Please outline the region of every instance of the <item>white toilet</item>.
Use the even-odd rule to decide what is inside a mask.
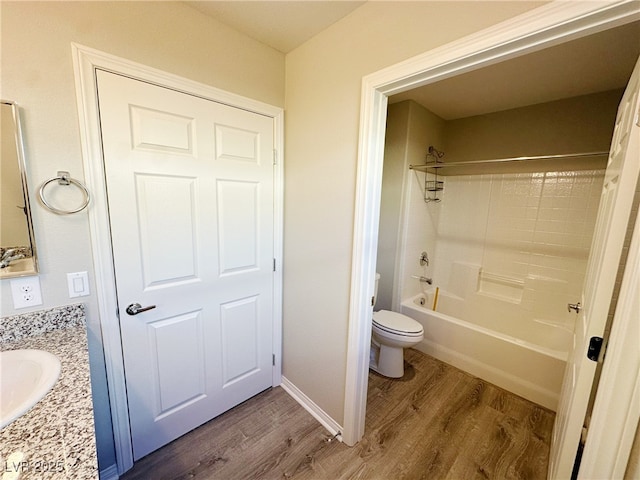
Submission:
[[[397,378],[404,376],[404,362],[403,349],[414,346],[423,340],[424,332],[421,324],[408,316],[395,312],[384,310],[380,310],[373,313],[371,350],[370,355],[370,369],[386,377]],[[377,298],[378,285],[380,274],[376,274],[375,287],[375,298]]]

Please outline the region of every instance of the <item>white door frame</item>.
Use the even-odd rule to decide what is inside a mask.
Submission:
[[[631,0],[610,0],[606,1],[553,2],[477,33],[364,77],[362,85],[358,163],[350,301],[343,437],[345,443],[352,446],[361,439],[364,433],[368,377],[369,346],[371,331],[372,300],[376,262],[387,104],[388,96],[575,39],[640,19],[638,3]]]
[[[635,225],[612,327],[606,351],[607,358],[604,364],[595,400],[592,418],[589,426],[581,464],[577,479],[624,479],[640,416],[640,353],[637,348],[640,329],[638,325],[640,286],[640,210],[636,216]],[[639,142],[640,133],[636,130],[635,152],[631,157],[640,155]],[[635,112],[636,119],[632,128],[640,129],[639,112]]]
[[[274,119],[274,145],[278,153],[278,159],[274,168],[274,257],[277,264],[274,280],[273,315],[274,323],[273,348],[275,363],[273,370],[273,386],[281,384],[282,294],[283,199],[283,116],[283,109],[231,93],[77,44],[72,43],[76,90],[85,180],[92,197],[92,204],[88,211],[99,314],[101,325],[118,472],[122,474],[133,466],[133,457],[128,414],[124,367],[117,307],[106,190],[101,144],[100,123],[97,100],[95,70],[101,69],[263,115]]]

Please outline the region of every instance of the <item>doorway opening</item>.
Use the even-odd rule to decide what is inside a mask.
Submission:
[[[414,347],[555,411],[576,318],[575,312],[567,312],[567,305],[578,301],[582,289],[618,105],[640,52],[640,22],[635,22],[389,97],[376,269],[380,275],[375,310],[391,310],[417,317],[431,336]],[[450,330],[439,332],[443,322],[417,306],[433,307],[437,290],[437,312],[468,323],[474,346],[485,342],[492,352],[506,350],[500,359],[458,344]],[[590,76],[602,58],[611,59],[611,69],[604,64],[600,75]],[[514,348],[510,338],[518,339],[519,348]],[[427,251],[428,264],[419,260]],[[537,72],[531,81],[529,71]],[[484,328],[478,335],[474,327]]]
[[[371,295],[373,291],[376,264],[378,221],[386,113],[390,96],[472,71],[548,47],[628,23],[636,19],[630,9],[624,14],[619,8],[625,9],[630,6],[618,4],[601,9],[583,7],[579,13],[574,7],[567,9],[554,5],[536,10],[536,22],[531,22],[527,28],[521,16],[517,24],[456,43],[429,53],[414,61],[401,64],[365,78],[363,85],[363,99],[356,222],[352,276],[352,301],[350,313],[350,335],[347,371],[347,403],[345,409],[345,442],[354,444],[364,432],[364,412],[366,408],[367,359],[357,353],[367,351],[370,338]]]

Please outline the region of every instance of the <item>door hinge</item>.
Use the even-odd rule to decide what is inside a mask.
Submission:
[[[277,151],[275,148],[273,151],[273,165],[277,165]]]
[[[272,354],[272,366],[275,366],[276,362],[276,358],[275,354]]]
[[[277,271],[276,270],[276,260],[277,259],[273,258],[273,272]]]
[[[587,354],[588,359],[597,362],[602,348],[603,342],[603,338],[595,336],[590,338]]]

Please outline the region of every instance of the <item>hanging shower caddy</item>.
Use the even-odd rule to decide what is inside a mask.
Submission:
[[[444,156],[444,152],[438,151],[434,146],[429,146],[426,156],[426,163],[423,165],[410,165],[410,169],[417,171],[421,171],[425,173],[424,182],[424,201],[427,203],[441,201],[437,193],[444,190],[444,183],[442,180],[438,180],[438,174],[437,165],[442,164],[442,157]]]
[[[595,159],[601,157],[609,157],[609,151],[601,151],[555,154],[487,159],[468,161],[449,162],[445,163],[441,160],[445,153],[429,145],[425,164],[417,165],[408,165],[411,170],[425,172],[424,185],[424,199],[426,203],[433,202],[439,202],[438,192],[443,190],[444,182],[438,179],[438,169],[445,168],[449,173],[457,170],[464,171],[471,167],[482,167],[484,173],[493,173],[497,171],[491,167],[520,163],[525,163],[538,166],[537,172],[555,171],[558,167],[552,162],[569,159]],[[505,170],[497,170],[502,173]],[[477,173],[477,170],[472,173]]]

